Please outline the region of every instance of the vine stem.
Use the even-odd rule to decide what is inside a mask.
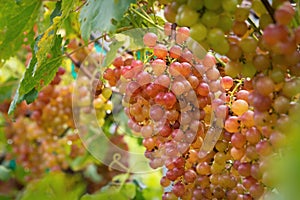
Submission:
[[[150,19],[145,16],[139,12],[134,9],[130,8],[128,9],[132,12],[133,12],[145,20],[149,23],[157,28],[160,28],[158,29],[163,30],[163,28],[156,24],[154,24],[156,23],[151,20],[153,19]]]

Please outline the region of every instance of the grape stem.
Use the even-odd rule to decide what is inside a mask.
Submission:
[[[152,25],[157,28],[161,30],[163,30],[163,28],[162,27],[158,25],[154,22],[153,21],[150,17],[150,19],[145,16],[136,10],[132,8],[129,8],[129,11],[133,12],[139,16]]]
[[[234,94],[236,93],[239,88],[243,83],[245,79],[244,78],[240,79],[234,80],[238,82],[237,83],[232,91],[228,92],[230,96],[230,100],[228,104],[231,106],[233,101]]]
[[[219,63],[224,67],[227,65],[218,57],[217,56],[215,52],[213,52],[213,54],[215,58],[218,62]]]
[[[258,28],[251,18],[248,18],[247,20],[250,25],[251,25],[254,30],[255,31],[260,35],[262,35],[262,30],[261,32],[260,28]]]
[[[271,17],[273,22],[275,23],[276,22],[274,16],[274,10],[271,5],[270,5],[268,0],[262,0],[262,2],[269,13]]]

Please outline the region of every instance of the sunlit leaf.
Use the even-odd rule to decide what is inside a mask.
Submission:
[[[92,31],[93,32],[99,31],[100,33],[105,32],[113,31],[117,28],[111,21],[118,21],[122,18],[125,11],[126,11],[130,4],[135,2],[135,0],[104,0],[98,1],[92,0],[88,0],[84,7],[83,7],[81,11],[79,20],[81,24],[81,29],[82,37],[87,41]]]
[[[19,50],[24,41],[25,37],[29,43],[33,40],[33,37],[29,37],[27,36],[34,36],[28,33],[33,32],[33,26],[37,18],[42,1],[36,0],[23,0],[18,3],[12,0],[6,1],[8,0],[0,0],[0,58],[5,60],[15,54],[15,52]]]
[[[29,183],[25,190],[23,196],[22,194],[21,200],[42,200],[40,199],[47,200],[60,199],[69,200],[78,199],[84,193],[85,189],[85,185],[80,175],[67,175],[63,173],[51,173],[42,179],[38,181],[33,181]]]

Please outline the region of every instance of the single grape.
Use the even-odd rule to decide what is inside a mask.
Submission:
[[[150,33],[146,33],[143,38],[143,41],[146,46],[150,47],[154,47],[156,45],[157,39],[158,39],[156,34],[154,33],[148,32]]]

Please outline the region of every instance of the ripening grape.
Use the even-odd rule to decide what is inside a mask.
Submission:
[[[157,35],[154,33],[146,33],[143,38],[143,41],[146,46],[150,47],[154,47],[156,45],[157,39]]]
[[[164,45],[160,44],[157,44],[157,45],[153,47],[153,51],[154,55],[161,59],[165,59],[165,57],[166,57],[168,53],[167,49]]]
[[[239,99],[235,101],[234,101],[231,106],[231,109],[233,113],[239,116],[246,112],[248,109],[248,104],[245,100]]]
[[[227,129],[225,130],[231,133],[238,132],[240,125],[238,117],[234,116],[230,116],[227,120],[226,118],[225,125],[225,127],[223,128]]]
[[[275,12],[274,17],[277,23],[285,25],[288,25],[291,21],[293,18],[295,14],[295,11],[292,5],[288,2],[284,2]]]
[[[166,68],[166,64],[164,60],[159,59],[155,59],[151,64],[152,69],[154,74],[157,76],[158,76],[164,73],[164,72]]]
[[[222,76],[221,82],[220,82],[222,87],[226,90],[229,90],[233,85],[233,79],[229,76],[224,76],[223,78]]]

